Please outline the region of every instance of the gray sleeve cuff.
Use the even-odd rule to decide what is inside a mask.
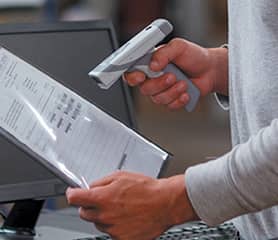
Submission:
[[[212,226],[220,224],[241,214],[246,211],[239,202],[236,196],[237,192],[233,183],[229,175],[228,158],[226,154],[224,156],[212,161],[189,168],[185,174],[185,181],[188,195],[194,209],[201,220]]]
[[[229,109],[229,97],[221,94],[215,93],[214,94],[215,98],[217,102],[223,110],[228,111]]]

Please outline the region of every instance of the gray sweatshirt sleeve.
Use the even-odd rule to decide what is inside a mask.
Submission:
[[[210,225],[215,225],[235,217],[246,213],[258,211],[272,206],[278,204],[278,187],[273,187],[278,185],[278,119],[274,119],[270,126],[262,129],[255,135],[250,138],[246,143],[235,146],[232,151],[217,159],[204,164],[199,165],[189,168],[185,174],[185,180],[189,197],[196,212],[203,221]]]

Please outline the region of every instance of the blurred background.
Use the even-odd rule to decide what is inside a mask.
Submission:
[[[169,19],[175,25],[175,30],[171,37],[183,37],[207,47],[214,47],[219,46],[227,41],[227,26],[226,1],[220,0],[132,0],[0,0],[0,24],[15,22],[33,22],[76,21],[102,19],[111,19],[115,27],[120,45],[156,18],[161,17]],[[166,173],[167,176],[184,172],[187,167],[221,155],[230,149],[229,123],[228,112],[223,111],[217,104],[213,96],[202,99],[194,113],[188,113],[183,110],[176,112],[171,112],[164,108],[151,103],[149,99],[140,95],[136,89],[131,89],[139,131],[156,142],[175,155],[174,159],[170,163]]]

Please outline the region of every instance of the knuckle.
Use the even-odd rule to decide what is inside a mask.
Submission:
[[[159,49],[154,52],[152,56],[152,60],[154,60],[159,61],[160,59],[161,54],[163,47]]]
[[[168,62],[169,49],[168,51],[167,46],[164,46],[155,51],[152,57],[152,61],[153,60],[160,64],[158,65],[160,66],[159,69],[163,66],[166,65],[167,61]]]
[[[161,91],[165,90],[169,87],[168,80],[166,79],[164,79],[160,81],[159,80],[158,87]]]
[[[184,93],[184,95],[183,93],[179,99],[179,102],[184,105],[188,103],[190,99],[190,96],[186,93]]]
[[[121,170],[120,172],[119,170],[120,176],[126,176],[132,174],[129,172],[124,170]]]
[[[173,39],[169,42],[169,46],[174,47],[183,45],[185,41],[183,40],[185,39],[179,38],[175,38]]]
[[[182,81],[178,82],[178,83],[175,88],[175,92],[179,94],[185,92],[187,88],[187,85],[185,81]]]
[[[94,191],[89,191],[88,194],[88,199],[90,200],[94,200],[94,201],[98,200],[98,195],[94,193],[96,192]]]
[[[151,96],[151,98],[152,102],[156,104],[160,104],[159,98],[156,96]]]
[[[164,84],[168,87],[171,86],[176,83],[177,79],[176,80],[176,75],[173,73],[169,73],[165,74],[165,75],[163,79]]]
[[[148,91],[146,85],[142,85],[139,89],[140,93],[145,96],[149,95],[148,94]]]
[[[91,217],[90,214],[88,214],[88,211],[82,208],[80,208],[79,211],[79,215],[81,219],[89,221],[93,219]]]
[[[126,82],[131,86],[135,86],[141,83],[145,80],[145,74],[141,72],[137,71],[129,73],[125,73],[123,76],[125,77],[123,77]]]
[[[103,192],[99,191],[96,192],[96,190],[93,192],[92,190],[89,194],[88,199],[92,200],[91,201],[91,205],[93,205],[90,207],[103,206],[107,201],[107,199]]]
[[[108,200],[107,196],[105,194],[101,193],[97,194],[97,196],[94,196],[94,202],[95,202],[97,206],[102,207],[103,207],[107,204]]]
[[[101,224],[106,224],[108,220],[105,213],[99,212],[98,212],[91,210],[81,209],[79,212],[80,218],[81,218],[87,221],[95,222]]]
[[[67,200],[69,204],[70,205],[79,205],[79,197],[75,194],[70,194],[67,196]]]
[[[96,215],[96,218],[97,222],[104,224],[106,224],[108,219],[107,218],[105,213],[100,213]]]
[[[184,81],[179,81],[179,86],[184,88],[185,90],[187,87],[187,83]]]
[[[122,171],[118,171],[114,173],[114,177],[118,178],[123,176],[124,174],[124,172]]]
[[[171,95],[167,92],[166,92],[158,96],[157,97],[157,101],[159,101],[159,103],[164,105],[169,103],[171,100]]]
[[[176,75],[173,73],[170,72],[166,74],[166,77],[169,78],[176,80]]]

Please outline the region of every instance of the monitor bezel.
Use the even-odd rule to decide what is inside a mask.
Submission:
[[[103,30],[108,31],[113,50],[117,50],[118,46],[115,30],[111,21],[107,20],[95,20],[91,21],[65,22],[37,23],[24,23],[0,24],[0,35],[9,35],[26,34],[43,33],[66,32],[78,32],[94,30],[95,31],[99,30]],[[14,202],[18,200],[31,199],[46,199],[52,197],[58,196],[64,194],[65,187],[62,186],[62,182],[57,179],[53,178],[48,180],[31,182],[20,184],[13,184],[2,186],[0,188],[0,203]],[[131,128],[136,130],[136,121],[134,116],[132,100],[129,90],[127,85],[122,82],[120,82],[125,99],[126,108],[128,111],[129,122]],[[32,191],[26,191],[28,185]],[[23,155],[27,153],[22,152]]]

